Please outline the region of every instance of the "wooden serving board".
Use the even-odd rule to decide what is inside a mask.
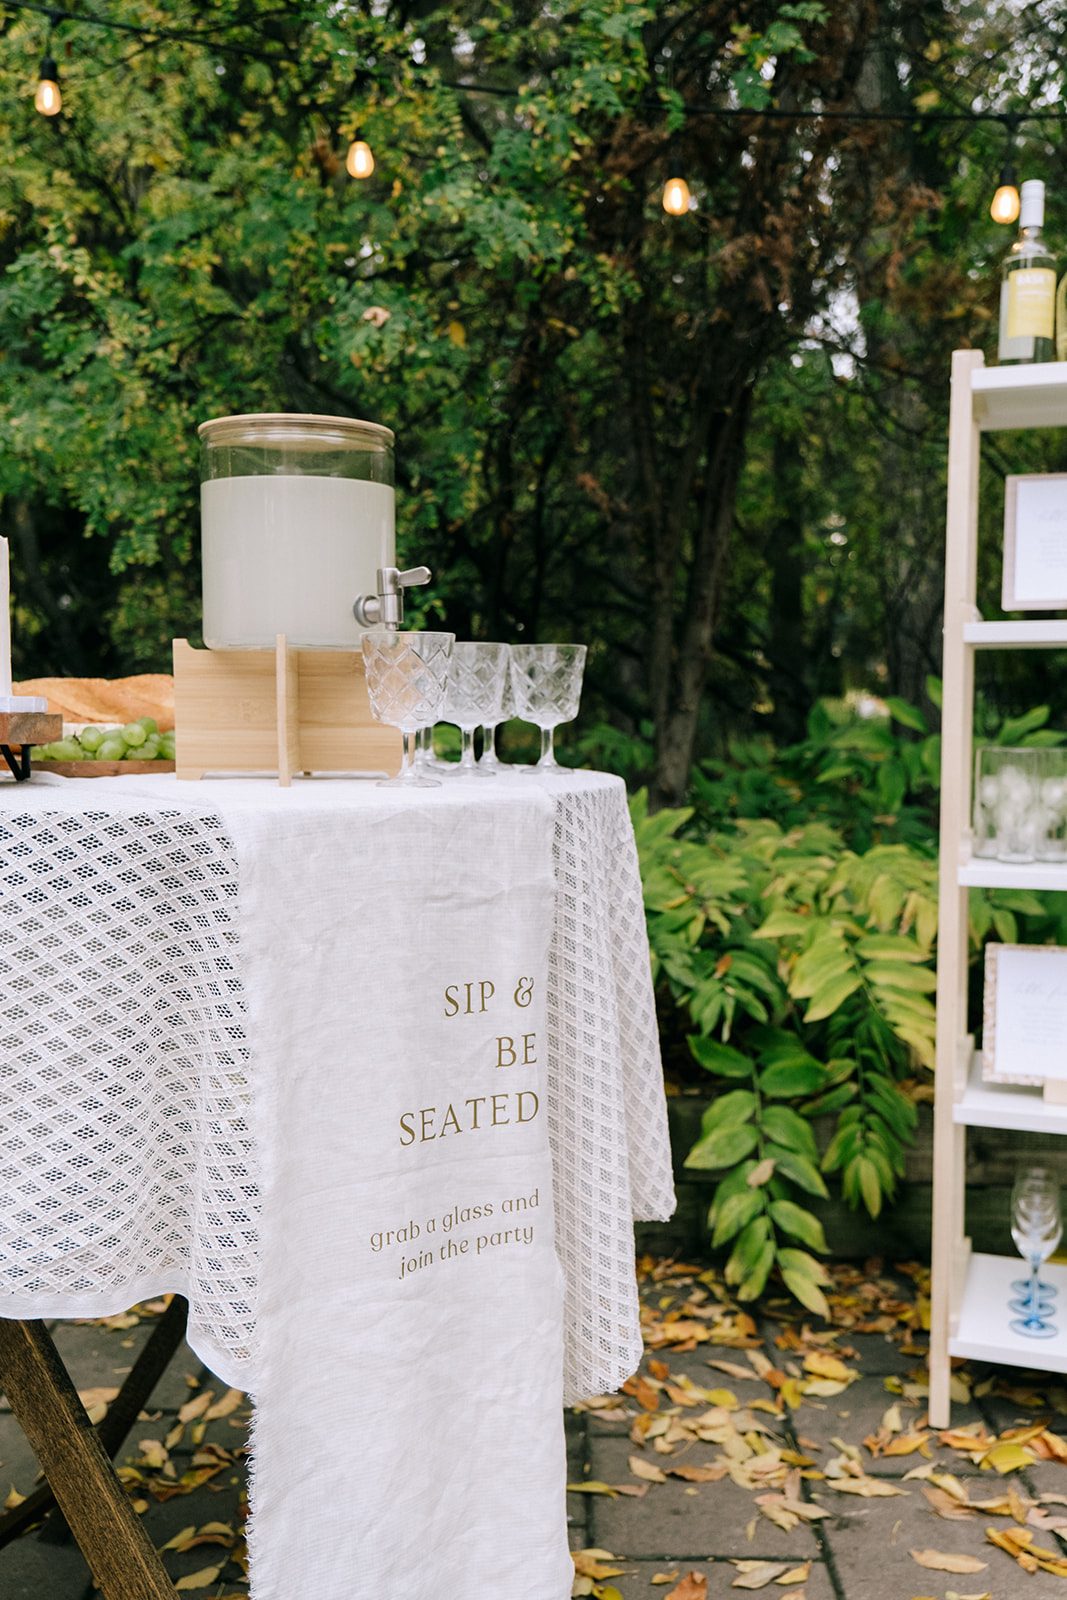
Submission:
[[[48,772],[67,777],[91,778],[171,773],[175,771],[176,762],[163,759],[146,760],[82,761],[63,761],[34,759],[32,764],[34,772]]]

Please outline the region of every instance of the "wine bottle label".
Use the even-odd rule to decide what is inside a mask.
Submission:
[[[1056,276],[1054,270],[1045,268],[1024,268],[1007,276],[1008,297],[1006,334],[1009,339],[1026,337],[1054,339]]]

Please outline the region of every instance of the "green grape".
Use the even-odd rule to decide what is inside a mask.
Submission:
[[[51,760],[58,759],[54,753],[55,749],[55,741],[35,747],[34,753],[34,759],[39,760]]]
[[[149,736],[159,732],[158,722],[153,718],[149,716],[143,716],[137,720]]]
[[[160,738],[159,756],[163,759],[173,761],[175,758],[175,735],[173,731],[167,731]]]
[[[147,729],[139,722],[132,722],[121,728],[121,734],[128,746],[137,747],[144,743],[147,737]]]
[[[95,753],[95,758],[102,761],[118,761],[124,757],[126,750],[125,743],[121,737],[107,736]]]
[[[51,759],[63,761],[76,761],[84,758],[81,749],[75,738],[65,738],[53,743],[50,748],[52,752]]]
[[[159,747],[160,743],[158,734],[150,734],[143,745],[127,752],[127,758],[149,761],[156,759],[159,754]]]
[[[99,726],[86,726],[78,737],[82,747],[85,751],[92,753],[96,751],[105,738],[104,732]]]

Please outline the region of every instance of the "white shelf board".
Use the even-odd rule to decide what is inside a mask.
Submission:
[[[1067,891],[1067,862],[1010,863],[992,859],[972,857],[958,868],[957,882],[960,887],[983,887],[992,888]]]
[[[953,1121],[958,1124],[1060,1135],[1067,1135],[1067,1105],[1057,1105],[1044,1102],[1041,1087],[1018,1086],[983,1082],[982,1076],[982,1051],[974,1051],[968,1079],[961,1099],[953,1107]]]
[[[1010,1310],[1011,1282],[1027,1277],[1028,1269],[1022,1258],[972,1254],[969,1263],[957,1331],[949,1340],[950,1355],[1045,1371],[1067,1372],[1067,1267],[1049,1262],[1042,1264],[1041,1275],[1058,1289],[1051,1318],[1058,1330],[1053,1338],[1038,1339],[1015,1333],[1009,1326],[1018,1314]]]
[[[981,430],[1029,428],[1047,426],[1067,426],[1067,362],[976,368],[972,374],[973,415]]]
[[[1033,649],[1067,647],[1067,619],[1052,618],[1037,620],[975,622],[964,624],[964,643],[978,649],[1003,648],[1026,648]]]

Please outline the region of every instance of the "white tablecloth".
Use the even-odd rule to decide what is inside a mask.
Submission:
[[[285,790],[257,781],[45,780],[0,789],[0,971],[6,1028],[0,1067],[0,1315],[99,1315],[168,1289],[190,1297],[190,1342],[221,1377],[257,1393],[256,1594],[283,1595],[273,1531],[286,1520],[281,1500],[273,1506],[268,1463],[301,1422],[270,1404],[271,1375],[301,1359],[282,1308],[293,1306],[298,1262],[276,1204],[260,1241],[260,1201],[274,1192],[286,1212],[302,1179],[277,1164],[290,1130],[338,1100],[352,1180],[366,1163],[386,1190],[409,1131],[437,1160],[444,1107],[424,1092],[427,1063],[443,1077],[492,1049],[503,1101],[476,1090],[446,1132],[480,1138],[459,1116],[490,1116],[504,1173],[512,1161],[538,1223],[478,1229],[475,1196],[456,1194],[454,1232],[498,1261],[485,1310],[495,1327],[508,1292],[544,1306],[544,1328],[520,1330],[548,1363],[524,1368],[511,1417],[491,1406],[478,1425],[518,1445],[560,1399],[549,1217],[562,1276],[563,1392],[570,1399],[616,1386],[641,1354],[632,1259],[632,1218],[668,1216],[674,1203],[639,881],[621,782],[593,773],[560,780],[469,780],[412,796],[358,782],[313,779]],[[429,1242],[386,1204],[373,1233],[408,1232],[372,1254],[416,1244],[399,1269],[412,1279]],[[351,1551],[366,1577],[349,1595],[388,1591],[388,1536]],[[556,1517],[548,1487],[562,1469],[548,1448],[527,1489]],[[456,1546],[457,1574],[504,1514],[488,1500],[486,1526]],[[476,1496],[453,1466],[458,1500],[447,1500],[430,1544]],[[338,1299],[351,1331],[381,1351],[381,1325],[359,1323],[358,1300]],[[350,1190],[332,1209],[318,1194],[317,1213],[349,1209],[357,1232],[374,1207]],[[419,1406],[398,1398],[393,1376],[390,1429],[419,1429]],[[523,1596],[554,1600],[561,1581],[550,1561]],[[383,1164],[374,1157],[378,1101],[396,1147]],[[446,1023],[480,1029],[451,1060]],[[441,1594],[432,1564],[408,1592]],[[425,1377],[431,1388],[444,1380],[426,1349]],[[400,1329],[411,1371],[419,1338]],[[485,1291],[486,1273],[471,1277],[469,1299]],[[531,1520],[531,1544],[545,1544],[545,1528]],[[316,1442],[308,1436],[293,1446],[309,1460]],[[502,1456],[491,1477],[515,1476]],[[360,1277],[355,1255],[338,1266]],[[362,1505],[374,1483],[355,1484]],[[536,1177],[551,1156],[551,1183]]]

